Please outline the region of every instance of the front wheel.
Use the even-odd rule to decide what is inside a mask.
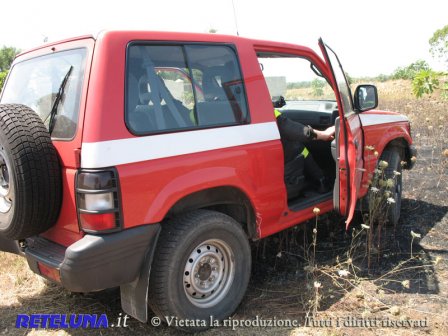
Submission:
[[[385,180],[391,179],[395,181],[394,186],[391,191],[390,189],[391,195],[389,196],[393,199],[393,203],[389,204],[387,210],[387,225],[395,227],[398,223],[400,216],[401,210],[402,188],[402,175],[401,157],[402,157],[400,149],[396,148],[392,148],[384,151],[380,159],[388,162],[388,166],[385,170]]]
[[[239,224],[233,218],[221,213],[205,210],[198,210],[180,216],[163,224],[151,271],[149,287],[149,305],[154,312],[169,325],[189,331],[197,331],[207,329],[212,320],[223,320],[232,314],[242,300],[250,277],[251,261],[251,253],[249,243],[245,233]],[[190,327],[176,321],[197,321]]]

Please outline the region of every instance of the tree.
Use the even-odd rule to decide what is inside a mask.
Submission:
[[[430,47],[430,51],[433,56],[441,59],[448,63],[448,25],[447,25],[442,28],[436,31],[430,39],[429,41]]]
[[[20,50],[13,47],[9,47],[3,46],[0,50],[0,72],[3,72],[9,69],[15,57],[20,51]]]
[[[15,57],[20,51],[20,50],[13,47],[9,47],[3,46],[0,50],[0,92],[2,88],[10,67]]]

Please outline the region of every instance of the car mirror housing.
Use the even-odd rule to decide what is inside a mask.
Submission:
[[[376,108],[378,105],[378,96],[377,89],[374,85],[366,84],[362,84],[356,88],[354,96],[354,100],[355,110],[359,112],[362,112]]]

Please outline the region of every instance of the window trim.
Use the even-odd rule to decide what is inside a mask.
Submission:
[[[195,131],[218,128],[251,124],[251,118],[245,82],[243,72],[241,66],[237,48],[234,44],[228,43],[195,42],[183,41],[165,41],[143,40],[138,40],[134,41],[130,41],[126,47],[125,63],[124,82],[124,104],[123,108],[125,125],[128,131],[133,135],[139,137],[154,135],[174,133],[180,132]],[[127,91],[129,83],[128,84],[129,59],[129,49],[133,46],[173,46],[180,47],[183,52],[183,57],[186,61],[187,68],[191,73],[190,63],[185,46],[198,46],[213,46],[228,47],[234,52],[236,60],[236,65],[240,75],[244,91],[244,96],[247,114],[246,114],[245,119],[240,122],[223,123],[214,125],[194,125],[190,127],[173,128],[162,130],[156,130],[145,132],[138,132],[132,129],[129,123],[127,107],[128,99]],[[196,111],[197,98],[194,95],[195,103],[194,111]],[[193,77],[192,82],[193,89],[195,91]]]

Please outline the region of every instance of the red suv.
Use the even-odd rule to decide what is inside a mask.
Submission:
[[[209,34],[113,31],[53,43],[22,53],[15,59],[1,95],[0,108],[0,250],[23,255],[34,272],[75,292],[89,292],[120,286],[123,311],[142,321],[147,321],[148,307],[164,320],[171,316],[180,319],[224,319],[232,314],[243,298],[251,273],[251,253],[249,241],[263,238],[313,218],[313,208],[318,207],[321,214],[334,209],[351,221],[358,200],[367,194],[370,179],[380,157],[389,162],[388,174],[412,167],[414,154],[408,118],[397,113],[373,110],[377,105],[377,91],[373,85],[359,85],[353,95],[335,53],[320,40],[323,59],[311,49],[296,45]],[[331,192],[317,193],[315,185],[304,178],[297,179],[298,186],[285,181],[284,154],[272,102],[277,96],[286,97],[278,111],[293,120],[320,130],[336,125],[335,141],[311,141],[305,145],[333,187]],[[389,221],[396,223],[400,214],[401,174],[397,178],[392,197],[396,200],[388,214]]]

